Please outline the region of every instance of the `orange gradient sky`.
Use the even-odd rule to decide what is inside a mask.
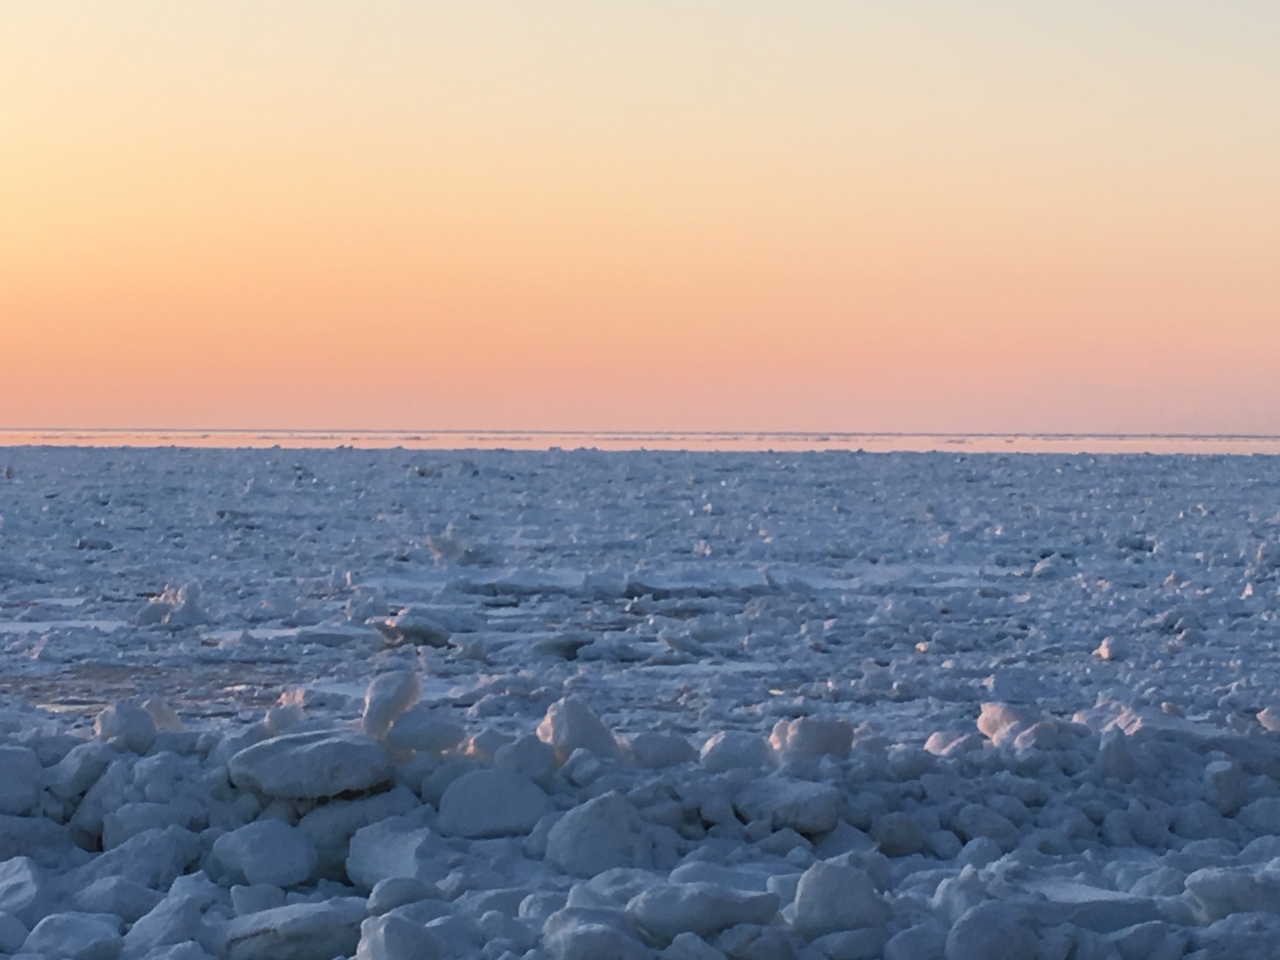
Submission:
[[[467,4],[424,2],[43,0],[0,5],[0,426],[317,428],[722,429],[1280,433],[1280,3],[1169,0],[849,3],[662,0]]]

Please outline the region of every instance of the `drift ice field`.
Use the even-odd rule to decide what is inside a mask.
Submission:
[[[1280,457],[1024,455],[9,448],[0,457],[0,956],[89,960],[441,960],[722,960],[1264,960],[1280,953]]]

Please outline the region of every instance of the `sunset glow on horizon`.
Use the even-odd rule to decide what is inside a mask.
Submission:
[[[419,428],[1280,433],[1280,8],[1273,3],[1091,2],[855,5],[710,2],[492,4],[283,2],[51,2],[0,5],[0,427]]]

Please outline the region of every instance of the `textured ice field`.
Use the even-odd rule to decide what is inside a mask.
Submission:
[[[877,958],[888,960],[1274,958],[1280,938],[1280,732],[1280,458],[820,453],[816,454],[70,449],[0,448],[0,731],[0,953],[161,960],[366,957]]]

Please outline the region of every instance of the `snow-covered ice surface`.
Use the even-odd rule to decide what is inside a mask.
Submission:
[[[1280,923],[1280,457],[915,454],[5,448],[0,465],[0,954],[95,958],[592,957],[1018,960],[1275,957]]]

